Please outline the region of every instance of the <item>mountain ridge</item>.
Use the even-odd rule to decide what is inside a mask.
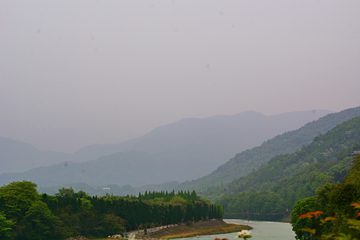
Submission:
[[[259,146],[249,149],[237,154],[227,162],[219,166],[216,170],[205,176],[192,181],[183,182],[179,186],[179,188],[186,189],[205,190],[209,187],[227,182],[227,183],[238,177],[246,175],[254,169],[258,169],[262,164],[266,164],[268,160],[269,160],[276,155],[294,152],[303,146],[308,144],[320,133],[325,133],[337,125],[354,117],[360,116],[360,107],[357,107],[344,110],[337,113],[331,113],[315,121],[307,123],[302,127],[296,130],[290,131],[277,136],[264,142]]]
[[[271,199],[271,195],[276,194],[278,198],[278,207],[283,208],[285,205],[291,208],[298,200],[313,196],[326,183],[331,184],[337,182],[345,182],[344,176],[348,173],[353,162],[352,153],[360,149],[360,117],[355,117],[338,125],[324,134],[319,135],[309,144],[305,146],[300,150],[290,154],[275,155],[268,163],[257,170],[234,180],[227,185],[227,188],[220,188],[214,189],[216,197],[222,196],[216,202],[223,205],[229,212],[244,211],[244,208],[248,208],[247,211],[257,211],[265,205],[270,205],[267,201]],[[261,205],[249,203],[243,204],[240,203],[256,195],[262,195],[263,199]]]
[[[137,187],[142,185],[159,184],[163,182],[176,181],[182,182],[190,179],[194,179],[207,174],[226,161],[237,152],[256,145],[291,128],[304,124],[310,119],[316,119],[330,111],[326,110],[317,110],[316,112],[310,111],[286,113],[272,116],[267,116],[254,112],[246,112],[231,116],[216,116],[205,119],[185,119],[156,129],[147,134],[141,139],[125,143],[120,150],[125,154],[107,153],[106,157],[97,157],[98,161],[107,166],[111,174],[106,174],[106,169],[99,165],[95,168],[95,163],[88,161],[88,166],[71,164],[74,169],[70,171],[70,167],[64,168],[63,163],[68,162],[69,167],[71,161],[63,161],[55,167],[47,168],[55,173],[51,176],[41,169],[34,170],[20,174],[0,174],[1,184],[23,178],[36,182],[41,185],[50,183],[54,185],[64,184],[70,182],[84,182],[90,184],[115,184],[122,185],[131,184]],[[137,162],[138,166],[126,160],[124,156]],[[116,145],[104,145],[99,148],[111,148]],[[134,158],[135,151],[139,153],[139,159]],[[45,175],[52,178],[49,180],[45,179]],[[115,170],[122,173],[122,178]],[[133,172],[141,172],[135,176]],[[94,182],[96,178],[99,178],[98,182]],[[101,171],[100,175],[95,170]],[[96,151],[103,153],[101,149]],[[62,174],[66,177],[61,178]]]
[[[293,137],[298,137],[303,135],[309,131],[313,131],[316,136],[318,134],[317,130],[321,130],[324,131],[332,126],[337,125],[333,128],[335,128],[340,125],[336,123],[342,122],[345,119],[353,119],[353,116],[360,115],[360,111],[359,107],[357,108],[349,109],[342,111],[338,113],[331,114],[323,118],[313,122],[307,124],[294,132],[299,134],[299,129],[301,133],[299,136],[295,134]],[[120,187],[111,187],[111,191],[108,192],[114,191],[114,193],[122,193],[128,191],[128,194],[136,194],[139,192],[143,192],[146,190],[151,191],[155,190],[157,191],[164,190],[173,190],[171,189],[180,190],[180,189],[187,190],[192,190],[189,188],[184,188],[183,185],[185,183],[173,182],[167,182],[167,183],[148,185],[135,188],[128,186],[124,188]],[[215,189],[211,188],[199,194],[204,197],[209,198],[215,200],[207,194],[213,194],[210,192],[218,191],[225,191],[225,187],[224,189],[219,187]],[[286,133],[277,136],[269,141],[276,140],[282,140],[284,138],[289,140],[288,136],[292,133]],[[106,192],[106,190],[100,190],[98,186],[96,191],[95,189],[88,187],[85,188],[95,193]],[[312,140],[313,141],[319,139],[319,135]],[[252,149],[258,151],[261,146]],[[302,148],[302,145],[298,145],[299,148]],[[251,149],[244,151],[247,152],[251,151]],[[196,183],[196,179],[195,181],[191,181],[192,183]],[[51,190],[56,192],[56,188]],[[307,132],[302,130],[307,129]],[[215,192],[214,194],[219,195],[219,194]],[[310,128],[309,125],[313,125]],[[272,146],[270,143],[270,147]],[[339,178],[339,176],[336,177]]]

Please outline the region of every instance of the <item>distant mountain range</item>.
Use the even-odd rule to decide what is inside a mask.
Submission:
[[[1,137],[1,146],[0,151],[1,167],[0,184],[5,184],[17,180],[30,180],[42,186],[47,186],[78,182],[96,185],[112,184],[137,186],[162,183],[168,181],[184,181],[206,175],[225,162],[236,153],[259,145],[263,142],[279,134],[296,129],[329,113],[327,110],[295,112],[269,116],[254,112],[246,112],[231,116],[216,116],[203,119],[194,118],[181,120],[172,124],[159,127],[140,138],[118,144],[94,145],[87,146],[73,154],[67,154],[52,152],[41,152],[27,144]],[[11,171],[23,171],[28,168],[54,164],[58,163],[48,167],[41,167],[32,169],[23,173],[3,173]]]
[[[71,154],[57,152],[51,151],[41,151],[27,143],[3,137],[0,137],[0,173],[13,172],[22,172],[30,169],[35,168],[42,166],[48,166],[62,162],[66,161],[71,158]]]
[[[315,121],[311,122],[300,128],[298,130],[290,131],[266,141],[259,146],[244,151],[238,154],[209,174],[194,181],[187,181],[179,185],[178,188],[187,190],[194,189],[197,191],[205,190],[209,187],[228,183],[233,180],[246,175],[266,164],[273,157],[280,154],[292,153],[311,143],[315,137],[320,134],[324,134],[338,125],[355,117],[360,116],[360,107],[356,107],[336,113],[329,114]]]

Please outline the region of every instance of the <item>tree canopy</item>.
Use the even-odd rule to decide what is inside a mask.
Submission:
[[[39,194],[36,190],[36,184],[26,181],[13,182],[0,188],[0,236],[4,238],[15,239],[62,239],[80,234],[89,237],[102,237],[126,231],[190,221],[208,220],[214,218],[222,218],[224,214],[223,208],[219,205],[213,205],[208,201],[200,198],[195,191],[163,192],[145,192],[137,197],[133,196],[121,197],[108,194],[102,197],[90,196],[82,191],[76,192],[71,188],[61,188],[55,195]]]

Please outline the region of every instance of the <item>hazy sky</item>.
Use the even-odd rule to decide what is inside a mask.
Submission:
[[[202,118],[220,114],[230,115],[249,110],[271,115],[284,112],[317,109],[326,109],[338,111],[360,105],[360,1],[271,0],[257,1],[213,1],[209,0],[153,1],[149,0],[137,1],[28,1],[0,0],[0,136],[27,142],[40,149],[72,152],[86,145],[96,143],[116,143],[140,136],[156,127],[189,117]]]

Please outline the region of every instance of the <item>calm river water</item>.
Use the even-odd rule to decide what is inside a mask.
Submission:
[[[295,234],[292,230],[292,226],[288,223],[273,222],[251,221],[248,222],[243,220],[234,220],[226,219],[225,222],[235,224],[239,224],[248,225],[252,227],[251,233],[252,237],[251,240],[295,240]],[[187,238],[182,238],[188,240],[212,240],[216,238],[226,238],[230,240],[234,239],[237,235],[237,233],[229,233],[231,234],[211,235],[202,236]]]

